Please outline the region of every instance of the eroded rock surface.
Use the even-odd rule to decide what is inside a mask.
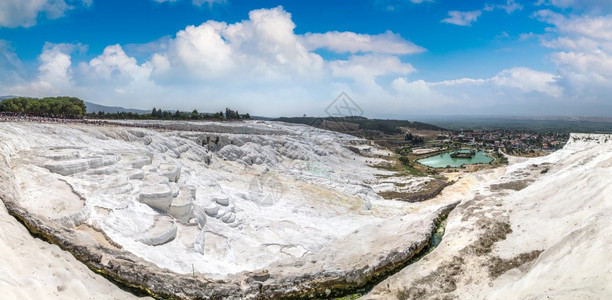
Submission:
[[[378,158],[361,155],[348,148],[357,146],[364,153],[386,153],[361,139],[299,125],[265,122],[231,123],[226,124],[166,122],[162,131],[125,127],[100,127],[84,125],[47,125],[16,123],[1,123],[2,173],[12,180],[4,181],[0,195],[10,213],[18,217],[33,231],[72,253],[90,267],[125,284],[141,288],[161,297],[224,298],[292,297],[310,295],[327,296],[365,284],[370,278],[409,259],[428,242],[434,224],[457,198],[443,195],[428,203],[410,204],[382,199],[371,186],[380,184],[376,175],[389,175],[367,165],[381,162]],[[193,128],[206,129],[206,132],[191,132]],[[26,131],[29,139],[21,138]]]
[[[612,208],[612,187],[609,183],[612,173],[612,135],[571,134],[568,144],[563,149],[544,157],[526,159],[513,157],[504,174],[495,174],[496,171],[481,171],[472,175],[475,180],[487,182],[465,198],[448,217],[444,239],[434,252],[377,285],[364,299],[605,299],[612,295],[612,237],[612,219],[609,213]]]

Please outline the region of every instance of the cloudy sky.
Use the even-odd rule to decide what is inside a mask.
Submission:
[[[395,118],[431,114],[456,115],[612,115],[612,0],[486,0],[482,1],[426,0],[306,1],[200,0],[0,0],[0,95],[39,96],[71,95],[100,104],[149,109],[155,106],[170,110],[216,111],[229,107],[256,115],[277,116],[325,115],[325,109],[343,91],[359,106],[366,116]]]

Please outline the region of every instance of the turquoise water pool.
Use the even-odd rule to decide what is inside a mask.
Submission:
[[[428,157],[423,159],[417,160],[417,162],[426,166],[437,168],[444,168],[449,166],[455,168],[461,167],[462,165],[469,164],[487,164],[493,161],[493,158],[485,155],[486,153],[483,151],[476,152],[475,155],[470,158],[452,158],[451,155],[454,151],[451,151],[440,154]]]

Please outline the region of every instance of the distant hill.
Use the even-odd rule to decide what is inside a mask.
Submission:
[[[298,123],[320,128],[347,133],[348,132],[355,134],[360,131],[377,131],[386,134],[402,134],[401,127],[413,128],[419,130],[427,130],[444,131],[445,129],[435,125],[419,122],[400,120],[369,119],[364,117],[354,117],[345,117],[341,118],[337,117],[325,117],[321,118],[311,117],[292,117],[290,118],[284,117],[273,119],[275,121],[279,121],[291,123]]]
[[[549,132],[595,133],[608,133],[612,132],[612,117],[583,117],[549,116],[542,117],[534,116],[420,116],[413,119],[432,124],[453,130],[491,130],[502,129],[522,131]]]
[[[254,120],[261,120],[268,121],[278,119],[274,117],[257,116],[252,116],[251,114],[251,119]]]
[[[132,109],[114,106],[106,106],[93,103],[84,101],[87,108],[87,113],[96,113],[100,111],[103,111],[107,113],[128,112],[136,113],[138,114],[151,113],[151,110]],[[3,96],[0,96],[0,101],[7,99],[15,98],[20,96],[7,95]]]
[[[7,95],[9,96],[0,96],[0,101],[7,99],[15,98],[19,96],[13,96]]]
[[[121,107],[111,106],[106,106],[93,103],[89,102],[85,102],[87,109],[87,113],[96,113],[100,111],[104,111],[105,113],[109,113],[128,112],[140,114],[149,113],[151,113],[151,110],[131,109]]]

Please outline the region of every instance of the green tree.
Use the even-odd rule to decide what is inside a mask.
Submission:
[[[200,119],[200,115],[196,109],[194,109],[191,114],[190,118],[196,120]]]
[[[64,115],[79,116],[86,113],[86,107],[83,101],[74,97],[48,97],[40,99],[36,98],[16,97],[18,98],[6,99],[0,103],[0,111],[33,114],[47,114]]]

